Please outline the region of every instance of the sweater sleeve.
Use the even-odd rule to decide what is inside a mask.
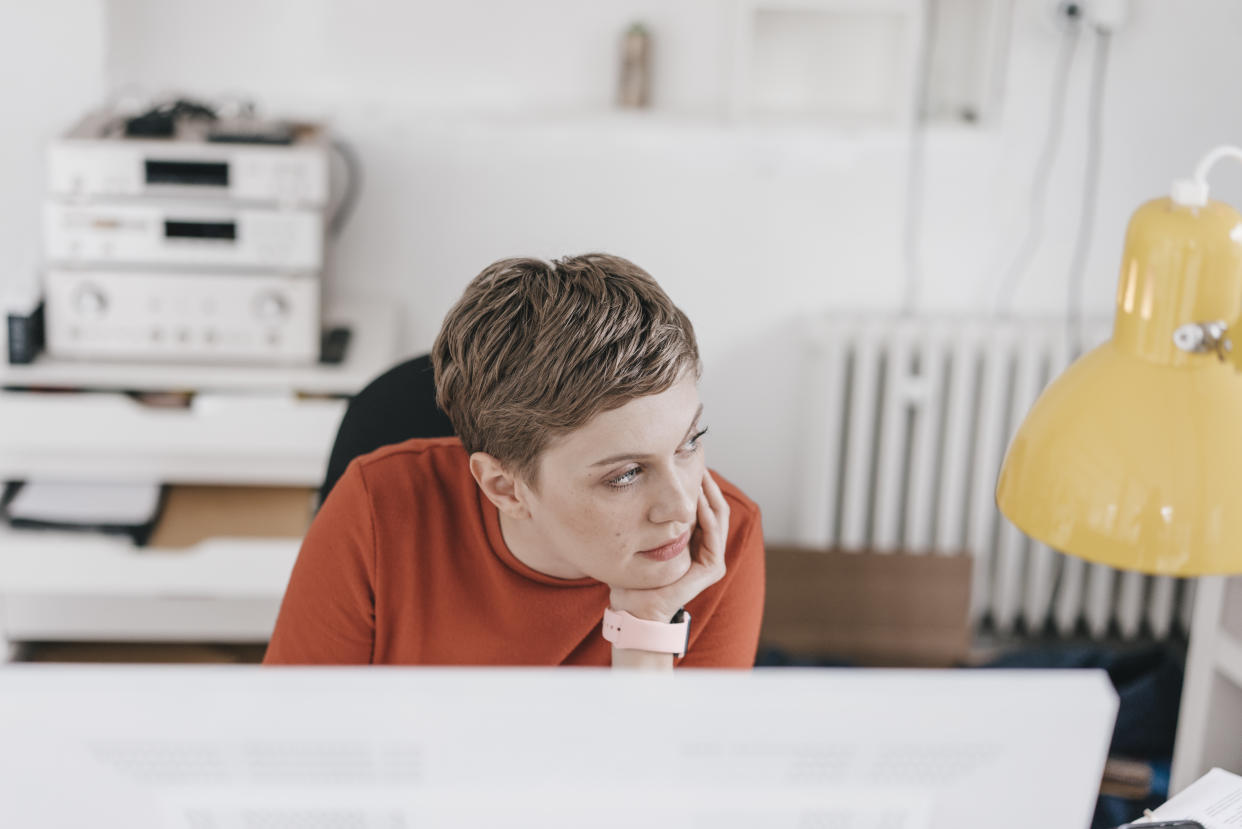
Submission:
[[[676,662],[677,667],[732,668],[752,668],[755,661],[764,606],[765,586],[765,556],[761,518],[757,505],[748,500],[731,505],[730,539],[726,551],[726,576],[688,606],[692,616],[691,644],[684,658]],[[697,610],[704,615],[704,620],[697,633],[693,630]]]
[[[373,509],[360,464],[350,464],[313,520],[298,554],[263,664],[366,664],[372,661],[374,634],[375,533]]]

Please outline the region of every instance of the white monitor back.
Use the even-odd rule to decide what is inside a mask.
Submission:
[[[11,665],[0,670],[0,826],[176,827],[180,829],[474,827],[830,827],[834,829],[1075,829],[1089,825],[1117,709],[1117,698],[1102,671],[925,671],[782,669],[750,673],[687,671],[661,675],[570,669],[269,668],[224,666],[128,667]]]

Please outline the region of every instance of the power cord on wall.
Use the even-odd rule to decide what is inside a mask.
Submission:
[[[1065,23],[1056,65],[1049,110],[1048,126],[1034,172],[1031,184],[1026,231],[1017,252],[998,288],[994,308],[1001,315],[1007,312],[1019,285],[1037,249],[1042,237],[1047,190],[1059,146],[1065,111],[1071,69],[1076,51],[1081,24],[1082,10],[1077,4],[1066,4],[1063,12]]]
[[[1098,193],[1102,139],[1102,116],[1112,31],[1123,22],[1126,9],[1123,0],[1098,1],[1091,11],[1091,28],[1095,35],[1088,102],[1086,159],[1084,167],[1080,214],[1071,263],[1067,278],[1066,309],[1066,333],[1067,357],[1071,362],[1083,352],[1084,344],[1082,291],[1088,254],[1091,246]],[[1059,555],[1055,559],[1050,595],[1058,596],[1066,576],[1067,556]]]
[[[921,280],[919,251],[922,226],[923,178],[926,126],[929,103],[930,76],[934,58],[934,48],[937,41],[936,27],[939,0],[925,0],[923,11],[924,19],[916,68],[918,81],[910,130],[907,168],[903,252],[905,279],[901,309],[902,316],[913,314],[918,305],[919,299],[918,291]]]
[[[332,210],[327,225],[329,235],[335,237],[339,235],[354,213],[360,196],[363,183],[363,170],[360,158],[350,144],[339,138],[333,140],[332,145],[334,151],[341,160],[345,170],[344,182],[341,193]]]
[[[1084,345],[1084,334],[1082,326],[1084,298],[1082,294],[1088,254],[1091,246],[1098,193],[1102,136],[1102,113],[1112,32],[1096,25],[1089,97],[1087,157],[1085,166],[1080,218],[1067,285],[1066,306],[1068,353],[1071,361],[1082,353]]]

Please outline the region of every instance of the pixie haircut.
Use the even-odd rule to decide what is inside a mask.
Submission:
[[[619,408],[633,399],[666,391],[689,370],[698,378],[702,369],[692,324],[646,271],[620,257],[596,253],[548,261],[528,258],[501,259],[481,271],[447,315],[431,352],[439,407],[447,413],[467,452],[486,452],[531,485],[537,485],[538,457],[553,439],[581,427],[599,413]]]

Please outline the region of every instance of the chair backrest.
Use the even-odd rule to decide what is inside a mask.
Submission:
[[[454,434],[451,422],[435,401],[434,374],[428,354],[398,364],[372,381],[350,401],[337,432],[324,481],[319,491],[319,503],[323,503],[332,488],[354,458],[384,446],[413,438],[446,437]]]

